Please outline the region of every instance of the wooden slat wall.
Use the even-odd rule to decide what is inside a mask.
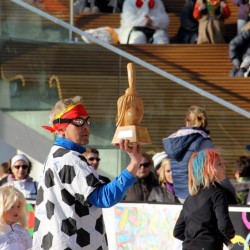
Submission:
[[[105,124],[115,123],[117,98],[124,94],[128,85],[126,67],[128,61],[99,47],[92,44],[83,45],[79,44],[47,44],[32,45],[23,43],[17,43],[9,41],[0,57],[5,62],[2,66],[6,75],[10,76],[14,73],[24,73],[25,78],[29,79],[30,84],[35,84],[29,71],[29,67],[38,68],[43,65],[43,69],[47,74],[47,80],[54,74],[59,78],[58,90],[61,98],[65,98],[77,95],[82,95],[91,116]],[[222,149],[229,167],[228,173],[232,175],[234,160],[240,155],[248,153],[243,149],[249,142],[250,135],[248,119],[168,80],[136,65],[137,81],[137,88],[144,102],[145,112],[142,124],[148,128],[153,142],[151,146],[145,146],[145,150],[162,150],[161,139],[172,133],[183,124],[186,109],[191,105],[199,105],[205,107],[208,113],[210,131],[215,144]],[[135,46],[120,45],[119,47],[128,51],[167,71],[183,78],[200,87],[250,111],[249,103],[249,79],[230,78],[226,75],[230,69],[230,63],[227,58],[227,45],[172,45],[165,46],[151,46],[147,45]],[[200,58],[201,53],[206,60]],[[14,50],[16,54],[11,54]],[[35,74],[40,74],[38,70]]]

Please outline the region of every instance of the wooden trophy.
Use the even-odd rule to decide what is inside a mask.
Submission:
[[[128,76],[129,88],[126,89],[125,94],[118,99],[117,104],[117,110],[118,108],[117,117],[117,121],[116,126],[117,126],[112,142],[114,144],[119,143],[119,139],[127,139],[131,142],[136,142],[140,144],[151,144],[151,140],[146,127],[140,126],[139,125],[143,117],[144,111],[144,106],[143,101],[140,97],[136,89],[136,78],[134,65],[132,63],[128,63],[127,68]]]

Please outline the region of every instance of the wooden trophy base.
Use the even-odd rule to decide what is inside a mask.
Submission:
[[[131,143],[136,142],[140,144],[151,144],[151,140],[147,129],[146,127],[131,125],[129,126],[121,126],[116,129],[112,142],[112,144],[116,144],[120,142],[118,141],[121,139],[128,139]]]

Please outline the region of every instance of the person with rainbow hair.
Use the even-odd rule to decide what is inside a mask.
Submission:
[[[208,149],[193,153],[190,159],[188,167],[189,169],[189,178],[188,183],[190,196],[185,201],[178,219],[175,225],[173,234],[175,238],[183,241],[183,250],[223,250],[223,244],[226,244],[230,248],[232,245],[231,240],[235,235],[235,231],[229,216],[227,199],[223,189],[218,182],[222,181],[225,177],[225,169],[222,157],[216,149]]]

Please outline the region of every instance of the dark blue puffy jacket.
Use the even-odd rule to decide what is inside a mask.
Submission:
[[[188,163],[192,153],[205,149],[214,148],[214,145],[210,139],[208,131],[200,129],[193,127],[183,127],[175,133],[166,138],[163,139],[163,146],[165,150],[166,154],[167,154],[171,161],[171,167],[172,171],[173,183],[175,194],[178,198],[185,199],[189,196],[188,185]]]

